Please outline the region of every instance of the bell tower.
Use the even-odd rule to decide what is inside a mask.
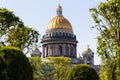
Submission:
[[[83,62],[84,64],[88,64],[92,66],[93,64],[94,66],[94,53],[89,47],[89,46],[88,44],[86,49],[82,54],[83,58]]]

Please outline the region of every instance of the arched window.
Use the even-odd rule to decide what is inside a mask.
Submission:
[[[59,55],[62,56],[63,55],[62,46],[59,46]]]
[[[56,36],[58,36],[58,33],[56,31]]]
[[[60,31],[59,36],[61,36],[61,32]]]
[[[71,36],[71,34],[68,35]]]
[[[52,35],[52,33],[50,33],[50,38]]]
[[[87,64],[91,64],[91,58],[89,56],[87,59]]]
[[[65,33],[63,31],[63,36],[65,36]]]
[[[68,36],[68,33],[66,33],[66,36]]]

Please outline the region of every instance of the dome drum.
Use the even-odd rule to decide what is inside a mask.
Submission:
[[[54,57],[57,56],[63,56],[72,58],[76,58],[76,45],[74,45],[71,43],[72,44],[68,43],[62,43],[64,42],[60,43],[50,43],[42,45],[44,54],[43,55],[44,59],[45,57],[54,56]]]
[[[73,31],[69,29],[49,29],[51,30],[46,30],[46,34],[53,33],[61,33],[59,32],[64,33],[73,34]]]
[[[72,34],[70,34],[63,32],[58,32],[54,33],[52,32],[50,33],[49,33],[43,36],[43,39],[53,39],[51,38],[57,39],[61,39],[59,38],[64,39],[71,39],[69,40],[73,39],[71,40],[76,40],[76,35]]]
[[[68,39],[70,40],[60,39],[62,40],[58,39],[45,39],[40,42],[44,45],[49,44],[47,45],[51,44],[55,44],[57,43],[64,44],[62,43],[69,44],[77,45],[75,44],[79,42],[75,40],[72,40]]]

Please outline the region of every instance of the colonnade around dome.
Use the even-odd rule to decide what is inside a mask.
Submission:
[[[56,32],[49,32],[45,35],[43,35],[43,39],[54,38],[62,38],[60,37],[67,39],[76,39],[76,35],[70,33],[62,32],[64,31],[58,32],[56,29]]]

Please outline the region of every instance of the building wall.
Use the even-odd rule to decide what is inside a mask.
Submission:
[[[55,43],[49,44],[47,44],[42,46],[43,50],[43,58],[50,56],[64,56],[74,58],[76,58],[77,54],[76,56],[77,52],[76,54],[76,46],[73,44],[57,43],[54,42],[56,41],[52,41]]]

